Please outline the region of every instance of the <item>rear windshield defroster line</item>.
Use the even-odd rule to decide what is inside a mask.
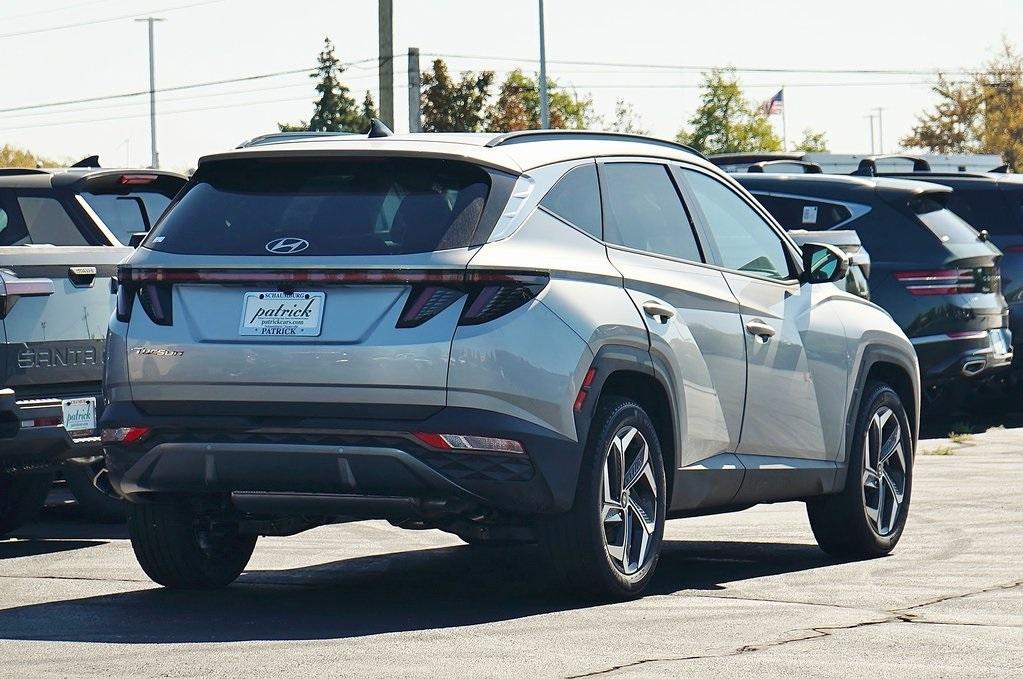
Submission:
[[[178,254],[252,255],[285,254],[296,256],[402,255],[465,247],[470,244],[491,190],[491,175],[471,163],[438,159],[391,157],[335,159],[234,159],[205,163],[145,242],[146,248]],[[273,244],[281,239],[287,239],[283,248]]]

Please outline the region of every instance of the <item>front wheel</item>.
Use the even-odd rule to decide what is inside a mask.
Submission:
[[[808,515],[815,538],[822,549],[832,555],[850,558],[868,558],[886,555],[894,549],[903,532],[909,508],[914,458],[913,437],[906,412],[897,393],[887,384],[874,382],[867,385],[855,428],[845,487],[841,493],[812,499],[807,502]]]
[[[574,504],[570,512],[538,521],[537,536],[555,575],[564,582],[604,597],[623,599],[639,596],[651,580],[660,554],[665,518],[666,483],[660,444],[653,423],[641,405],[629,399],[613,397],[600,404],[582,464]]]
[[[256,542],[256,536],[239,534],[236,524],[214,521],[196,514],[184,503],[168,504],[130,504],[128,511],[128,527],[133,549],[140,565],[152,580],[168,588],[187,589],[209,589],[227,586],[237,578],[248,563]]]

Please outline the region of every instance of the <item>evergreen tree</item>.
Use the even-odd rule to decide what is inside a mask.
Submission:
[[[366,115],[368,111],[376,111],[369,93],[362,107],[358,107],[347,86],[339,80],[345,69],[335,52],[335,48],[330,38],[326,36],[324,46],[318,57],[318,66],[310,76],[317,81],[316,90],[319,95],[314,104],[314,113],[308,122],[304,121],[297,124],[280,123],[279,127],[281,131],[296,131],[365,132],[370,124],[370,116]]]

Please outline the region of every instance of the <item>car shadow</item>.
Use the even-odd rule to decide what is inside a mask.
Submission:
[[[0,561],[15,558],[57,553],[104,545],[107,541],[99,540],[69,540],[65,539],[57,540],[38,539],[0,538]]]
[[[136,643],[189,643],[270,640],[340,639],[395,632],[466,626],[599,605],[595,602],[568,596],[548,584],[538,548],[529,545],[502,547],[447,547],[358,558],[287,570],[246,571],[232,587],[215,591],[175,591],[158,588],[22,606],[0,611],[0,639]],[[667,541],[650,593],[666,594],[692,590],[718,590],[730,582],[823,567],[833,564],[817,547],[803,544]]]

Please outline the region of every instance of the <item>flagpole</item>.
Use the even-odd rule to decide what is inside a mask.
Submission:
[[[787,125],[787,102],[785,102],[784,89],[784,84],[781,89],[782,95],[782,117],[783,139],[783,151],[788,152]]]

